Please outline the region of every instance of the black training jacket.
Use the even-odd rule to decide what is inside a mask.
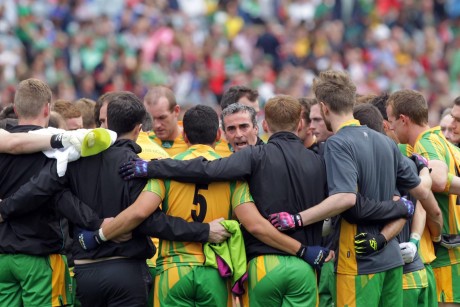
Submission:
[[[17,215],[9,216],[7,208],[14,205],[9,197],[31,178],[43,171],[56,173],[56,163],[54,159],[48,159],[43,153],[39,153],[19,155],[0,154],[0,196],[3,200],[0,204],[0,212],[6,221],[0,224],[0,253],[18,253],[34,255],[45,255],[63,252],[65,241],[65,233],[62,226],[62,220],[55,209],[57,204],[52,196],[44,189],[34,191],[30,190],[23,191],[29,196],[23,205],[24,210],[19,210]],[[102,221],[86,206],[73,202],[62,206],[60,210],[84,227],[91,228],[97,228]],[[41,129],[42,127],[27,125],[10,127],[9,131],[13,133]]]
[[[118,174],[119,165],[129,160],[136,158],[141,149],[135,142],[125,139],[115,141],[114,145],[100,154],[94,156],[83,158],[69,164],[66,174],[63,178],[57,177],[56,172],[52,173],[45,170],[18,191],[11,199],[5,210],[11,215],[24,210],[30,196],[29,191],[47,191],[52,194],[60,191],[66,187],[70,189],[59,193],[58,199],[60,203],[66,203],[73,207],[86,203],[101,219],[115,216],[134,202],[145,186],[146,180],[140,179],[125,182]],[[154,249],[148,236],[157,236],[170,240],[174,239],[182,241],[195,241],[204,242],[208,239],[209,224],[189,223],[179,218],[166,216],[161,210],[157,210],[154,214],[138,227],[132,240],[119,244],[109,241],[93,251],[86,251],[81,248],[77,240],[73,240],[72,253],[75,259],[95,259],[103,257],[120,256],[145,259],[153,255]],[[78,198],[71,197],[74,193]]]
[[[149,162],[148,175],[153,178],[164,178],[197,183],[207,183],[212,181],[243,180],[247,181],[256,206],[261,214],[266,218],[269,214],[284,211],[295,213],[305,210],[321,202],[327,196],[327,188],[325,164],[321,158],[311,150],[306,149],[299,138],[291,132],[277,132],[270,137],[267,144],[262,146],[250,146],[226,158],[208,161],[203,158],[182,161],[170,159],[166,159]],[[307,245],[319,245],[321,241],[322,221],[305,227],[303,229],[285,233]],[[261,242],[243,229],[247,254],[249,259],[266,254],[287,254]]]

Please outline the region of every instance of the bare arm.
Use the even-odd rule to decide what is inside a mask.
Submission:
[[[442,213],[431,189],[433,189],[433,191],[442,189],[443,192],[447,183],[447,165],[443,162],[439,160],[432,160],[428,162],[432,170],[431,175],[428,168],[423,168],[420,172],[419,176],[421,180],[421,184],[409,192],[420,201],[421,206],[416,206],[416,214],[418,207],[423,207],[421,211],[423,211],[423,226],[420,232],[416,232],[422,235],[425,222],[432,234],[438,236],[441,234],[443,222],[442,217]],[[415,215],[412,224],[416,220]],[[456,176],[455,178],[459,179],[460,184],[460,179]],[[437,186],[434,185],[436,181]],[[452,184],[451,189],[452,191]]]
[[[416,233],[421,237],[423,233],[425,227],[426,219],[426,212],[422,207],[420,202],[417,202],[415,209],[414,215],[412,219],[411,228],[411,233]]]
[[[310,208],[299,213],[301,215],[302,221],[304,226],[312,224],[316,222],[321,221],[327,218],[335,216],[353,207],[356,203],[356,195],[353,193],[338,193],[328,197],[319,204]]]
[[[457,195],[460,195],[460,178],[456,176],[453,176],[451,184],[449,191],[449,193]]]
[[[385,237],[387,241],[389,241],[399,234],[403,228],[407,220],[402,218],[390,222],[386,224],[380,233]]]
[[[4,153],[15,154],[24,154],[38,152],[44,150],[51,149],[50,141],[51,139],[51,135],[43,135],[24,133],[10,133],[6,130],[0,129],[0,152]]]
[[[157,209],[161,202],[161,198],[156,194],[148,191],[143,191],[139,196],[134,203],[115,217],[115,219],[105,225],[101,228],[105,238],[108,240],[118,237],[120,235],[131,231],[139,225]]]
[[[438,160],[429,160],[428,162],[428,166],[432,169],[431,174],[432,182],[432,191],[440,193],[444,192],[445,189],[447,184],[448,174],[448,167],[445,162]],[[460,192],[460,185],[458,185],[459,190]],[[452,190],[452,186],[451,184],[451,188]]]
[[[420,202],[425,212],[426,218],[426,224],[429,229],[431,234],[436,237],[440,236],[442,232],[443,223],[443,219],[441,210],[432,192],[430,192],[428,198]]]
[[[271,224],[271,223],[260,214],[254,203],[245,203],[238,206],[233,210],[239,220],[246,229],[249,232],[259,240],[270,246],[283,251],[292,255],[296,255],[301,246],[301,243],[277,230]]]
[[[432,185],[433,183],[432,178],[430,175],[429,169],[425,167],[420,172],[419,177],[421,180],[420,184],[414,188],[413,188],[409,190],[410,194],[418,200],[424,200],[428,198],[431,191]]]

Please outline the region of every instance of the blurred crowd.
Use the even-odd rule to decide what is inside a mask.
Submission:
[[[32,77],[46,81],[53,89],[55,98],[73,101],[84,97],[94,100],[107,91],[129,90],[142,98],[150,85],[165,85],[173,89],[179,104],[185,106],[201,103],[216,107],[223,92],[230,86],[243,84],[259,91],[261,105],[273,95],[283,93],[296,97],[311,96],[310,90],[312,79],[319,71],[327,69],[346,69],[357,86],[360,94],[391,92],[404,88],[416,89],[424,94],[430,105],[430,123],[438,123],[441,114],[460,93],[460,0],[203,0],[73,0],[0,0],[0,80],[1,106],[5,107],[12,102],[15,85],[21,80]]]

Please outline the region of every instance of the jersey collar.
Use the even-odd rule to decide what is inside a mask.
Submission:
[[[361,126],[360,122],[358,120],[354,119],[350,119],[350,120],[345,121],[342,125],[341,124],[337,130],[337,132],[341,129],[348,126]]]

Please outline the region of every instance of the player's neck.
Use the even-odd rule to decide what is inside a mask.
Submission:
[[[409,137],[408,141],[411,146],[414,147],[415,143],[420,135],[430,129],[431,128],[427,125],[420,126],[418,125],[412,125],[414,126],[410,129],[409,130]]]
[[[176,129],[173,132],[168,138],[168,140],[172,141],[176,139],[182,132],[182,127],[178,125],[176,125]]]
[[[330,115],[330,119],[332,130],[335,133],[342,127],[345,122],[352,120],[354,120],[353,114],[352,113],[342,114],[337,114],[331,113]]]
[[[44,118],[26,118],[28,119],[23,118],[22,119],[18,119],[18,125],[31,125],[43,127],[47,127],[48,125],[48,120]]]

